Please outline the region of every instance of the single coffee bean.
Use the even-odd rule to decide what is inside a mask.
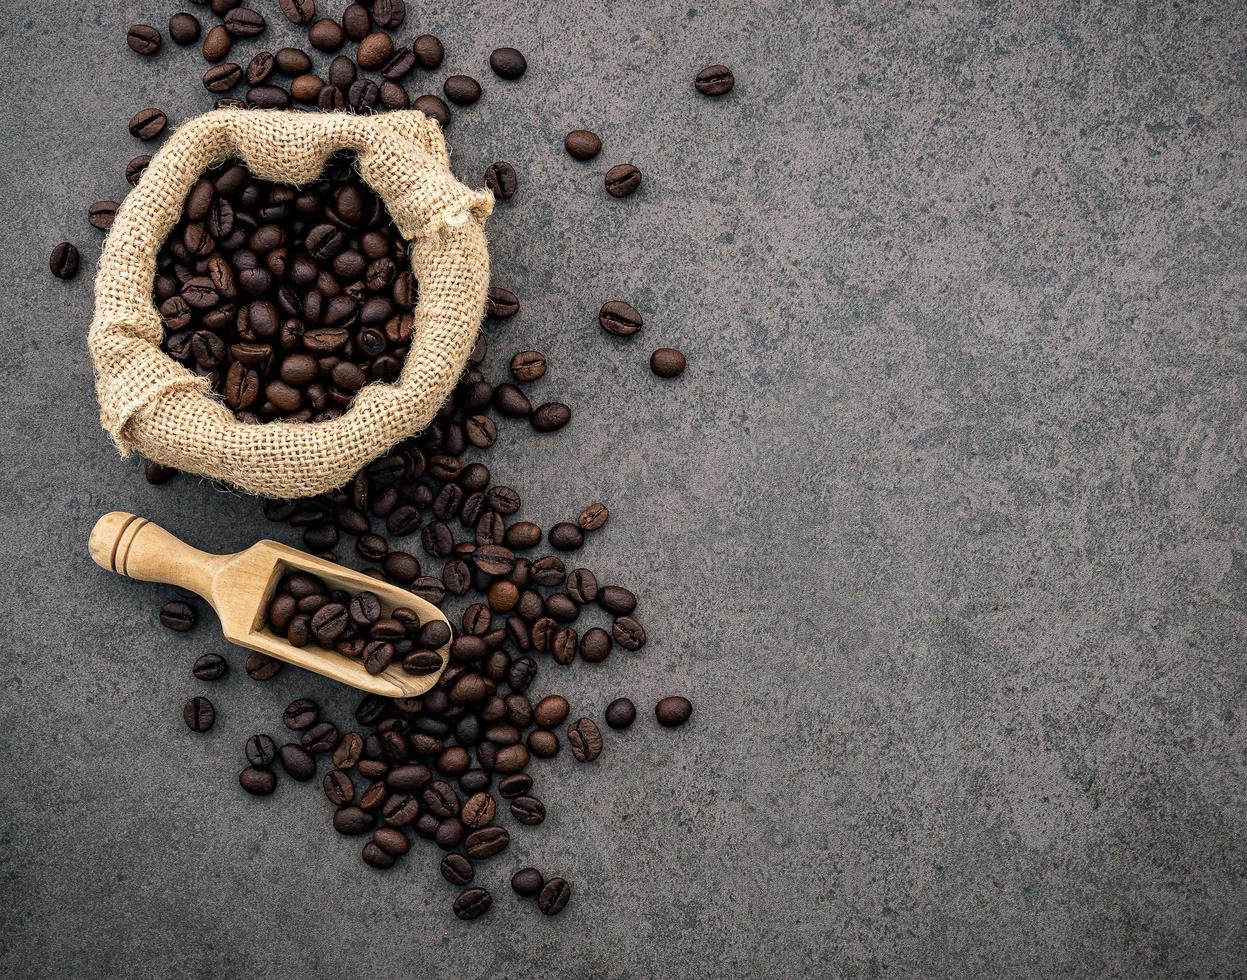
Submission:
[[[338,22],[330,18],[321,18],[311,25],[308,36],[311,46],[322,52],[335,52],[341,48],[345,40],[345,33]]]
[[[620,586],[608,585],[600,588],[596,600],[600,607],[611,614],[618,616],[628,615],[634,611],[637,605],[637,597],[629,590]]]
[[[292,47],[286,47],[278,50],[273,57],[275,67],[278,72],[290,76],[301,76],[312,71],[313,64],[309,55],[301,49]]]
[[[144,154],[134,157],[127,165],[125,174],[127,182],[132,186],[137,186],[140,179],[152,159],[151,155]]]
[[[251,766],[258,768],[266,768],[271,766],[276,759],[278,750],[276,744],[272,738],[265,734],[258,734],[250,737],[245,746],[245,755]]]
[[[312,699],[301,698],[289,703],[283,714],[283,722],[287,728],[296,731],[302,731],[309,728],[316,723],[319,717],[319,707]]]
[[[605,712],[605,719],[609,727],[616,730],[624,730],[632,725],[636,717],[636,711],[634,703],[626,697],[621,697],[611,702]]]
[[[230,52],[233,42],[233,37],[223,25],[216,25],[211,28],[204,37],[201,48],[203,58],[209,62],[217,62],[223,60]]]
[[[128,126],[130,134],[146,142],[160,135],[166,127],[168,120],[164,112],[155,108],[147,108],[140,111],[133,116]]]
[[[621,616],[612,623],[611,633],[615,641],[626,650],[631,651],[639,650],[645,645],[647,638],[646,633],[641,623],[631,616]]]
[[[539,825],[545,820],[546,812],[544,804],[537,798],[525,795],[515,798],[511,803],[510,807],[512,815],[521,823],[532,826]]]
[[[80,263],[80,255],[75,246],[68,242],[62,242],[53,249],[49,258],[49,265],[53,275],[59,279],[66,280],[72,278],[77,273]]]
[[[347,627],[349,618],[346,607],[339,603],[330,603],[317,609],[311,620],[311,629],[318,642],[323,646],[330,647],[333,643],[344,631]]]
[[[290,93],[278,86],[270,85],[257,85],[250,88],[247,93],[247,103],[249,107],[263,109],[278,109],[288,107],[291,100]]]
[[[473,887],[461,892],[454,901],[452,906],[455,916],[462,920],[473,920],[485,914],[492,904],[492,897],[486,889],[478,887]]]
[[[231,36],[238,38],[247,38],[256,36],[264,31],[267,25],[264,16],[257,11],[244,7],[237,7],[229,12],[224,19],[224,26]]]
[[[557,755],[562,747],[556,734],[548,730],[538,728],[529,733],[526,742],[531,754],[541,758],[551,758]]]
[[[181,12],[173,15],[169,20],[168,27],[170,36],[174,42],[180,45],[188,45],[199,39],[201,32],[201,25],[199,20],[190,13]]]
[[[541,699],[534,708],[533,715],[534,720],[537,725],[544,728],[553,728],[558,726],[567,718],[569,711],[569,703],[560,695],[554,694]]]
[[[733,90],[735,80],[731,69],[725,66],[716,64],[706,67],[699,72],[695,80],[695,86],[698,92],[708,96],[721,96]]]
[[[510,841],[510,835],[504,827],[488,826],[468,834],[464,844],[464,849],[468,856],[475,860],[481,860],[498,854],[508,846]]]
[[[183,718],[188,728],[197,733],[204,733],[211,729],[215,720],[215,710],[211,701],[204,697],[194,697],[186,702],[183,708]]]
[[[316,7],[315,0],[277,0],[281,11],[293,24],[301,26],[311,23],[315,15]]]
[[[355,798],[355,788],[348,774],[340,769],[335,768],[328,771],[323,778],[322,786],[328,801],[336,806],[349,805]]]
[[[567,905],[571,896],[571,887],[562,877],[556,877],[551,879],[542,887],[537,900],[538,906],[542,913],[549,916],[558,915]]]
[[[493,821],[496,811],[496,804],[492,796],[484,792],[478,792],[469,797],[465,802],[460,813],[460,819],[468,828],[479,829],[485,827]]]
[[[301,737],[301,742],[304,748],[313,753],[329,752],[336,747],[339,737],[339,731],[333,723],[323,721],[313,725],[304,732]]]
[[[461,75],[451,75],[444,82],[443,89],[446,96],[450,101],[460,105],[471,105],[480,99],[482,92],[481,86],[477,80],[469,76]]]
[[[640,170],[632,164],[619,164],[608,170],[605,179],[606,191],[612,196],[618,198],[627,197],[636,191],[642,182],[642,175]]]
[[[397,29],[403,24],[406,14],[406,0],[373,0],[372,7],[372,16],[378,27],[389,29]]]
[[[491,68],[499,77],[509,80],[519,79],[524,73],[527,66],[525,56],[515,48],[506,47],[495,49],[491,54],[489,59]]]
[[[533,778],[526,773],[516,773],[505,777],[499,782],[498,789],[500,794],[505,798],[512,799],[524,794],[533,787]]]
[[[410,840],[404,832],[394,827],[379,827],[373,831],[373,842],[382,850],[393,857],[398,857],[407,853],[410,848]]]
[[[687,722],[691,716],[692,710],[692,704],[688,699],[681,696],[670,696],[662,699],[656,704],[655,710],[656,718],[660,725],[671,728],[678,727]]]
[[[211,67],[204,73],[202,81],[205,89],[216,94],[227,91],[235,87],[243,79],[243,70],[237,63],[225,62]]]
[[[388,110],[399,110],[408,108],[410,104],[410,98],[405,89],[398,83],[387,79],[380,84],[380,102]]]
[[[568,740],[575,758],[581,762],[590,762],[595,760],[601,753],[603,746],[602,736],[596,724],[590,718],[580,718],[568,727]]]
[[[275,790],[276,778],[272,770],[248,767],[240,772],[239,781],[242,788],[251,795],[264,796],[271,794]]]
[[[431,70],[438,68],[444,59],[444,47],[442,43],[436,36],[429,34],[424,34],[417,37],[413,45],[413,50],[422,68]]]
[[[597,156],[602,147],[602,141],[595,133],[585,130],[573,130],[566,135],[564,142],[564,146],[568,154],[578,161],[587,161]]]
[[[499,319],[504,319],[515,315],[519,310],[519,301],[516,295],[511,291],[501,287],[490,287],[487,298],[486,311],[487,315]]]
[[[458,846],[463,839],[464,829],[462,824],[456,817],[442,819],[437,825],[433,836],[435,843],[444,850],[452,850]]]
[[[267,51],[260,51],[254,55],[249,63],[245,73],[248,84],[253,86],[261,84],[267,80],[275,69],[275,59],[272,53]]]
[[[686,358],[681,352],[673,348],[658,348],[652,354],[650,360],[651,369],[654,374],[663,378],[673,378],[682,374],[686,367]]]
[[[544,404],[533,410],[530,416],[530,423],[534,430],[541,432],[552,432],[562,428],[570,421],[572,413],[570,408],[562,403],[555,402]]]
[[[450,883],[456,885],[464,885],[470,883],[474,877],[474,867],[471,861],[463,855],[458,853],[448,853],[442,860],[440,867],[442,876]]]
[[[608,521],[609,513],[604,504],[599,502],[591,504],[581,512],[577,520],[577,524],[583,531],[590,532],[600,529]]]
[[[278,750],[278,758],[285,772],[297,781],[307,781],[315,775],[316,763],[314,756],[302,746],[294,743],[287,743]]]
[[[227,672],[228,663],[222,656],[212,653],[201,655],[192,665],[192,673],[198,680],[213,681],[220,679]]]
[[[417,98],[413,104],[414,108],[437,121],[440,125],[445,126],[449,124],[451,118],[448,105],[435,95],[424,95]]]
[[[387,63],[394,51],[394,44],[390,35],[384,32],[376,32],[366,36],[360,41],[356,55],[356,60],[360,67],[366,70],[377,70]]]
[[[628,303],[616,300],[604,304],[599,313],[599,323],[605,331],[616,336],[631,336],[641,329],[643,322],[641,315]]]
[[[335,767],[342,770],[347,770],[355,767],[361,759],[364,745],[364,738],[357,732],[348,732],[341,740],[333,753],[333,762]]]
[[[161,608],[159,617],[161,624],[167,628],[175,631],[184,632],[191,630],[196,622],[196,614],[193,608],[186,602],[176,600],[165,603]]]
[[[387,822],[393,826],[405,826],[415,822],[420,815],[418,800],[412,796],[404,794],[398,794],[389,796],[383,805],[382,812]]]
[[[538,351],[521,351],[513,356],[510,363],[510,370],[512,374],[518,381],[528,382],[540,379],[547,371],[547,362],[545,356]]]
[[[129,28],[127,35],[127,44],[132,50],[141,55],[148,56],[154,55],[159,52],[162,44],[162,37],[159,30],[149,25],[141,24],[135,24]]]
[[[375,819],[372,814],[357,806],[348,805],[342,807],[335,811],[332,821],[334,828],[338,833],[348,836],[353,836],[365,833],[372,829],[375,824]]]
[[[539,893],[544,884],[543,875],[535,868],[527,867],[519,870],[512,876],[511,883],[513,890],[522,897],[530,897]]]
[[[261,653],[255,652],[249,654],[245,663],[245,670],[249,677],[257,681],[265,681],[270,679],[280,672],[283,666],[282,661],[267,656]]]
[[[584,538],[583,533],[577,525],[569,522],[559,522],[550,528],[547,537],[549,544],[558,550],[565,551],[578,549],[583,544]]]
[[[377,869],[382,870],[392,867],[395,862],[395,858],[378,845],[375,841],[369,841],[364,846],[361,853],[364,862]]]
[[[89,206],[89,223],[97,229],[106,231],[111,228],[119,206],[118,202],[112,201],[98,201]]]
[[[509,383],[504,383],[497,386],[494,391],[493,402],[494,406],[501,413],[510,417],[526,417],[532,412],[532,406],[530,400],[518,387]]]
[[[579,649],[581,659],[589,663],[601,663],[607,659],[613,645],[612,638],[605,630],[595,627],[587,631],[581,639]]]
[[[505,161],[497,161],[487,168],[484,175],[486,184],[498,199],[505,200],[514,196],[517,188],[517,175],[513,166]]]

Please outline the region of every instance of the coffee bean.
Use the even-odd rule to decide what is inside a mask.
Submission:
[[[600,529],[608,520],[609,512],[603,503],[593,503],[583,510],[577,520],[577,524],[583,531],[590,532]]]
[[[253,86],[263,84],[275,70],[275,59],[272,53],[267,51],[260,51],[253,56],[246,70],[246,78],[249,84]]]
[[[322,786],[328,801],[336,806],[340,806],[351,803],[355,796],[355,788],[348,774],[340,769],[335,768],[328,771],[322,779]]]
[[[274,65],[277,71],[288,76],[302,76],[312,71],[313,62],[307,53],[299,48],[286,47],[278,50],[273,57]]]
[[[578,549],[583,543],[584,539],[583,533],[577,525],[569,522],[560,522],[551,527],[547,535],[547,539],[550,545],[558,550],[565,551]]]
[[[339,737],[339,732],[336,726],[329,722],[321,722],[313,725],[304,732],[301,737],[302,746],[308,751],[317,754],[331,751],[336,747]]]
[[[585,762],[594,761],[601,753],[603,746],[602,736],[596,724],[590,718],[580,718],[568,727],[568,740],[571,746],[573,754],[578,761]]]
[[[532,412],[532,406],[527,396],[515,385],[508,383],[497,385],[494,391],[493,402],[495,408],[503,414],[512,417],[526,417]]]
[[[565,136],[564,145],[567,153],[577,160],[586,161],[596,157],[602,148],[602,141],[595,133],[585,130],[573,130]]]
[[[643,647],[647,641],[646,633],[642,625],[634,618],[630,616],[623,616],[614,620],[611,631],[615,641],[626,650],[635,651]]]
[[[300,26],[309,24],[315,16],[316,6],[315,0],[278,0],[280,10],[292,23]]]
[[[201,49],[203,58],[210,62],[217,62],[223,60],[230,52],[233,42],[233,37],[223,25],[216,25],[210,29],[204,37]]]
[[[569,704],[562,696],[555,694],[541,699],[535,707],[533,715],[535,723],[544,728],[553,728],[558,726],[567,718],[569,711]]]
[[[49,258],[49,265],[53,275],[59,279],[67,280],[74,277],[79,269],[80,261],[80,255],[75,246],[68,242],[62,242],[53,249]]]
[[[682,374],[686,366],[686,357],[679,351],[672,348],[658,348],[652,354],[650,360],[651,369],[654,374],[663,378],[673,378]]]
[[[166,467],[152,461],[145,464],[144,470],[145,478],[149,484],[156,485],[161,485],[168,482],[177,475],[177,471],[169,467]]]
[[[360,760],[363,751],[364,739],[358,732],[348,732],[341,740],[333,752],[333,763],[336,768],[344,770],[354,768]]]
[[[522,897],[530,897],[539,893],[544,884],[544,880],[541,874],[536,868],[527,867],[519,870],[512,876],[511,883],[513,890]]]
[[[233,38],[246,38],[253,37],[263,32],[267,26],[265,18],[257,11],[244,7],[237,7],[229,12],[224,19],[224,26]]]
[[[257,85],[249,89],[247,93],[247,103],[249,107],[263,109],[277,109],[289,107],[291,99],[290,94],[284,89],[278,86],[268,85]]]
[[[442,876],[450,883],[456,885],[464,885],[470,883],[474,877],[474,867],[471,861],[462,854],[450,853],[443,858],[440,867]]]
[[[450,75],[444,83],[443,89],[446,96],[450,101],[460,105],[469,105],[478,101],[482,93],[481,87],[478,81],[470,76],[460,75]]]
[[[160,135],[166,127],[168,120],[164,112],[155,108],[147,108],[140,111],[133,116],[128,126],[130,134],[146,142]]]
[[[215,720],[215,710],[211,701],[204,697],[194,697],[186,702],[183,708],[183,718],[188,728],[197,733],[204,733],[211,729]]]
[[[600,663],[606,660],[610,654],[613,643],[610,635],[605,630],[595,627],[587,631],[581,639],[579,650],[581,659],[589,663]]]
[[[372,9],[372,16],[378,27],[394,30],[401,26],[405,20],[406,12],[406,5],[405,0],[373,0]]]
[[[452,850],[458,846],[463,839],[464,829],[462,823],[454,817],[441,820],[437,825],[433,837],[438,846],[444,850]]]
[[[169,19],[168,27],[170,36],[174,42],[180,45],[188,45],[199,39],[201,31],[201,23],[193,14],[181,12],[175,14]]]
[[[521,823],[532,826],[539,825],[545,820],[546,812],[544,804],[537,798],[525,795],[515,798],[511,803],[510,807],[512,815]]]
[[[558,737],[551,731],[544,729],[535,729],[528,734],[526,742],[531,753],[539,758],[552,758],[557,755],[561,747]]]
[[[632,725],[636,717],[636,711],[634,703],[625,696],[612,701],[607,707],[605,714],[605,719],[609,727],[616,730],[624,730]]]
[[[159,616],[161,624],[167,628],[175,631],[184,632],[191,630],[196,622],[196,614],[193,608],[186,602],[176,600],[165,603],[162,607]]]
[[[332,821],[334,828],[337,832],[346,836],[353,836],[365,833],[372,829],[375,824],[375,819],[372,814],[357,806],[348,805],[342,807],[335,811]]]
[[[695,80],[695,86],[698,92],[708,96],[719,96],[729,93],[734,87],[734,76],[730,68],[717,64],[706,67],[699,72]]]
[[[442,126],[448,125],[451,117],[448,106],[439,98],[433,95],[424,95],[417,98],[413,104],[415,109],[434,119]]]
[[[606,611],[617,616],[623,616],[632,613],[637,605],[637,597],[629,590],[620,586],[608,585],[600,588],[596,600],[599,606]]]
[[[599,313],[599,323],[605,331],[616,336],[631,336],[641,329],[643,322],[641,315],[628,303],[616,300],[604,304]]]
[[[366,70],[377,70],[387,63],[394,51],[394,43],[389,34],[382,32],[376,32],[366,36],[360,41],[357,51],[356,60],[360,67]]]
[[[444,58],[444,48],[442,43],[435,35],[424,34],[417,37],[413,45],[413,50],[421,66],[426,69],[433,70],[440,66]]]
[[[505,47],[496,49],[492,52],[489,59],[491,68],[499,77],[510,80],[515,80],[523,75],[527,67],[526,60],[523,54],[514,48]]]
[[[460,819],[468,828],[479,829],[485,827],[493,821],[496,811],[496,804],[492,796],[484,792],[478,792],[469,797],[465,802],[460,813]]]
[[[314,756],[302,746],[294,743],[287,743],[278,750],[278,759],[286,773],[298,781],[307,781],[315,775],[316,764]]]
[[[670,696],[662,699],[656,704],[655,711],[657,720],[661,726],[672,728],[681,726],[689,720],[692,712],[692,706],[689,700],[681,696]]]
[[[202,81],[205,88],[210,92],[219,93],[227,91],[236,86],[243,79],[243,70],[239,65],[231,62],[225,62],[211,67],[204,73]]]
[[[521,351],[513,356],[510,363],[510,370],[513,376],[519,381],[526,382],[537,380],[545,374],[547,369],[547,362],[544,355],[536,351]]]
[[[508,846],[510,841],[510,835],[505,828],[490,826],[469,833],[464,843],[464,849],[468,856],[475,860],[481,860],[498,854]]]
[[[490,287],[487,298],[486,311],[487,315],[499,319],[504,319],[515,315],[519,310],[519,300],[513,292],[501,287]]]
[[[498,199],[505,200],[514,196],[517,188],[517,175],[513,166],[505,161],[497,161],[487,168],[484,176],[486,184]]]
[[[349,619],[346,607],[339,603],[330,603],[319,608],[312,617],[311,624],[311,629],[318,642],[323,646],[330,647],[333,643],[346,629]]]
[[[152,156],[144,154],[137,156],[130,161],[127,165],[125,174],[127,182],[132,186],[137,186],[138,182],[150,163]]]
[[[571,419],[571,409],[563,403],[554,402],[541,405],[532,411],[530,418],[530,423],[533,429],[539,432],[553,432],[565,426]]]
[[[253,795],[264,796],[271,794],[275,790],[276,778],[272,770],[250,767],[243,769],[239,776],[239,783],[245,791]]]
[[[559,914],[567,905],[571,896],[571,887],[562,877],[555,877],[546,882],[539,893],[537,901],[539,908],[543,914],[550,916]]]
[[[114,201],[98,201],[89,206],[89,221],[92,226],[98,229],[107,231],[111,228],[115,218],[119,204]]]
[[[296,731],[303,731],[316,723],[319,717],[319,707],[313,700],[305,698],[301,698],[291,702],[283,712],[283,722],[287,728]]]
[[[608,170],[605,179],[606,191],[612,196],[618,198],[627,197],[637,190],[641,183],[642,177],[641,171],[632,164],[619,164]]]
[[[258,768],[266,768],[272,765],[277,757],[277,745],[270,736],[263,734],[258,734],[250,737],[247,742],[245,748],[246,757],[251,766]]]
[[[129,28],[127,35],[127,44],[132,50],[141,55],[148,56],[154,55],[160,50],[162,43],[162,38],[159,30],[151,26],[143,24],[135,24]]]
[[[192,673],[198,679],[206,681],[214,681],[219,679],[227,672],[228,664],[226,660],[218,654],[208,653],[197,658],[192,667]]]
[[[492,897],[486,889],[477,887],[467,889],[459,894],[454,901],[452,906],[455,916],[462,920],[473,920],[485,914],[489,909],[492,903]]]
[[[308,33],[309,43],[316,49],[323,52],[335,52],[341,48],[345,40],[345,33],[337,21],[329,18],[322,18],[313,23]]]

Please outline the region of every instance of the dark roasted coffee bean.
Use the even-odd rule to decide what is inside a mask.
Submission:
[[[165,603],[161,608],[159,617],[162,625],[171,630],[182,632],[188,631],[193,628],[196,622],[196,615],[194,609],[186,602],[176,600]]]
[[[691,716],[692,710],[692,704],[688,699],[681,696],[670,696],[662,699],[656,704],[655,711],[656,718],[660,725],[671,728],[678,727],[687,722]]]
[[[429,34],[423,34],[416,38],[413,45],[413,50],[422,68],[431,70],[439,67],[444,59],[444,47],[442,43],[436,36]]]
[[[272,53],[267,51],[260,51],[253,56],[246,70],[246,77],[248,84],[254,86],[259,85],[266,81],[275,69],[275,59]]]
[[[398,857],[407,853],[410,848],[410,840],[404,832],[392,827],[379,827],[373,831],[373,842],[386,853],[394,857]]]
[[[228,666],[227,661],[218,654],[209,653],[201,656],[195,661],[192,667],[192,673],[198,679],[206,681],[214,681],[219,679],[227,672]]]
[[[359,807],[369,813],[375,813],[382,810],[385,802],[388,798],[389,791],[383,782],[377,781],[368,786],[360,796]]]
[[[319,708],[315,701],[306,698],[302,698],[291,702],[283,712],[283,722],[287,728],[296,731],[303,731],[316,723],[319,717]]]
[[[306,52],[298,48],[286,47],[278,50],[273,57],[274,66],[277,71],[288,76],[301,76],[312,71],[313,64],[312,60]]]
[[[389,60],[394,51],[394,43],[389,34],[381,31],[369,34],[360,41],[356,55],[356,60],[360,67],[366,70],[373,71],[381,69]]]
[[[499,319],[509,318],[519,312],[519,300],[513,292],[502,287],[492,286],[488,292],[486,310],[487,315]]]
[[[342,807],[335,811],[332,821],[335,830],[341,834],[351,836],[362,834],[371,830],[375,824],[375,819],[372,814],[357,806],[350,805]]]
[[[695,86],[698,92],[708,96],[721,96],[733,90],[735,80],[731,69],[725,66],[716,64],[706,67],[699,72],[695,80]]]
[[[486,184],[498,199],[503,200],[509,199],[514,196],[517,188],[517,175],[513,166],[505,161],[497,161],[487,168],[484,176]]]
[[[240,772],[239,783],[245,791],[253,795],[262,796],[269,795],[275,790],[276,778],[272,770],[249,767]]]
[[[375,841],[369,841],[364,846],[361,853],[363,861],[375,869],[383,870],[392,867],[395,862],[395,858],[378,845]]]
[[[647,638],[646,633],[641,623],[631,616],[622,616],[615,619],[612,625],[611,632],[615,642],[628,651],[635,651],[640,649],[645,645]]]
[[[309,43],[318,50],[325,52],[335,52],[341,48],[345,40],[345,33],[338,22],[329,18],[322,18],[313,23],[308,33]]]
[[[642,179],[641,171],[632,164],[620,164],[607,171],[605,182],[607,192],[612,196],[618,198],[627,197],[637,190],[641,183]]]
[[[442,819],[438,824],[434,836],[435,843],[444,850],[452,850],[458,846],[463,839],[464,833],[464,827],[456,817]]]
[[[533,786],[533,778],[526,773],[515,773],[500,780],[498,786],[499,792],[504,798],[513,799],[528,792]]]
[[[461,892],[455,899],[452,906],[455,916],[462,920],[473,920],[485,914],[492,904],[492,897],[486,889],[478,887],[473,887]]]
[[[186,702],[183,708],[183,720],[192,731],[199,733],[204,733],[211,729],[215,720],[215,710],[211,701],[204,697],[194,697]]]
[[[251,108],[268,109],[277,109],[289,107],[290,102],[290,93],[278,86],[268,85],[258,85],[249,89],[247,93],[247,103]]]
[[[641,329],[643,322],[641,315],[629,304],[615,299],[604,304],[599,313],[599,322],[602,328],[607,332],[617,336],[631,336]]]
[[[592,503],[578,516],[577,523],[582,530],[589,532],[597,530],[604,526],[610,514],[603,503]]]
[[[471,861],[463,855],[458,853],[449,853],[443,859],[440,866],[442,876],[453,885],[466,885],[474,879],[474,867]]]
[[[245,754],[250,765],[257,768],[266,768],[272,765],[277,757],[277,745],[270,736],[263,734],[258,734],[250,737],[245,745]]]
[[[349,775],[339,769],[335,768],[328,771],[322,779],[322,786],[328,800],[337,807],[351,803],[355,796],[355,788]]]
[[[438,97],[431,95],[424,95],[417,98],[413,104],[415,109],[434,119],[442,126],[448,125],[450,121],[450,113],[447,105]]]
[[[585,762],[594,761],[601,753],[603,746],[602,736],[596,724],[590,718],[579,718],[568,727],[568,741],[571,746],[573,754],[578,761]]]
[[[403,24],[406,14],[406,0],[373,0],[372,7],[372,18],[379,28],[396,29]]]
[[[587,631],[580,640],[579,649],[581,659],[589,663],[600,663],[607,659],[613,646],[611,636],[603,629],[595,627]]]
[[[209,92],[218,93],[225,92],[235,87],[243,78],[243,70],[239,65],[231,62],[227,62],[211,66],[204,74],[202,80],[204,86]]]
[[[521,52],[513,48],[506,47],[495,49],[491,54],[489,59],[491,68],[499,77],[509,80],[519,79],[524,73],[527,66],[525,57]]]
[[[546,811],[543,803],[534,797],[528,796],[519,796],[511,802],[510,809],[513,816],[523,824],[533,826],[541,824],[545,819]]]
[[[474,829],[481,829],[492,823],[496,812],[496,803],[492,796],[485,792],[477,792],[468,798],[464,803],[460,813],[460,820],[468,827]]]
[[[533,580],[539,585],[549,588],[553,588],[563,585],[566,575],[565,566],[562,560],[556,556],[551,555],[540,558],[533,562],[532,569]]]
[[[580,604],[592,603],[597,597],[599,589],[596,577],[590,569],[584,568],[576,568],[567,578],[567,592],[574,601]]]
[[[230,11],[224,18],[224,26],[231,36],[237,38],[250,38],[262,33],[266,27],[266,20],[260,12],[244,7],[239,7]]]
[[[557,755],[561,747],[557,735],[547,729],[535,729],[529,733],[526,741],[531,754],[541,758],[551,758]]]
[[[75,246],[68,242],[62,242],[52,250],[49,260],[50,269],[55,277],[65,280],[72,278],[78,272],[80,261],[80,255]]]
[[[529,415],[532,410],[531,403],[525,394],[515,385],[508,383],[504,383],[495,387],[493,401],[495,406],[502,414],[512,417],[524,417]]]
[[[112,227],[119,205],[116,201],[99,201],[90,205],[88,213],[89,223],[97,229],[107,231]]]
[[[547,362],[545,356],[538,351],[521,351],[513,356],[510,363],[510,371],[517,381],[528,382],[540,379],[547,371]]]
[[[318,642],[323,646],[330,647],[348,626],[349,618],[346,607],[339,603],[330,603],[317,609],[311,620],[311,629]]]
[[[565,150],[576,160],[587,161],[597,156],[602,147],[602,141],[596,134],[586,130],[575,130],[568,133],[564,141]]]
[[[550,546],[563,551],[574,550],[580,547],[583,543],[584,538],[583,533],[578,526],[569,522],[559,522],[550,528],[547,537]]]
[[[127,182],[132,186],[137,186],[138,182],[150,163],[152,156],[144,154],[134,157],[127,165],[125,173]]]
[[[481,87],[478,81],[470,76],[460,75],[450,75],[444,83],[443,89],[446,96],[450,101],[460,105],[469,105],[478,101],[482,93]]]
[[[571,418],[571,409],[565,404],[556,402],[543,404],[532,411],[530,418],[530,423],[537,432],[550,432],[558,430],[567,425]]]
[[[333,763],[339,769],[350,769],[356,766],[360,760],[363,751],[364,739],[358,732],[348,732],[341,740],[333,753]]]
[[[663,378],[672,378],[677,377],[683,373],[686,367],[686,358],[681,352],[673,348],[659,348],[652,353],[650,360],[651,369],[654,374]]]
[[[490,826],[469,833],[464,842],[464,849],[468,856],[475,860],[479,860],[494,856],[506,848],[510,841],[510,836],[506,828]]]
[[[382,609],[380,600],[374,592],[364,591],[353,596],[349,605],[349,614],[352,621],[360,627],[368,627],[375,623],[381,617]]]
[[[198,19],[192,14],[182,12],[173,15],[170,19],[168,25],[170,37],[176,43],[180,45],[188,45],[199,39],[201,32],[201,25]]]
[[[162,43],[162,37],[159,30],[149,25],[141,24],[135,24],[129,28],[127,35],[127,44],[132,50],[141,55],[148,56],[155,55],[160,50]]]
[[[553,728],[559,725],[567,718],[569,711],[569,704],[562,696],[555,694],[544,698],[534,707],[533,716],[535,723],[544,728]]]
[[[600,588],[596,600],[599,606],[606,611],[617,616],[627,615],[633,612],[637,605],[637,597],[629,590],[620,586],[608,585]]]
[[[549,916],[558,915],[567,905],[571,896],[571,887],[562,877],[554,877],[545,883],[538,895],[537,904],[542,913]]]
[[[304,748],[313,753],[329,752],[336,747],[339,737],[339,732],[336,726],[329,722],[319,722],[306,730],[301,737],[301,741]]]
[[[605,712],[605,720],[611,729],[620,730],[627,729],[635,722],[636,713],[635,704],[629,699],[624,697],[616,699],[609,704]]]
[[[209,30],[205,36],[201,47],[202,55],[205,60],[211,62],[217,62],[223,60],[230,52],[233,42],[233,37],[223,25],[216,25]]]
[[[387,822],[393,826],[408,826],[420,816],[418,800],[413,796],[405,794],[390,795],[383,805],[382,812]]]
[[[281,11],[292,23],[302,26],[310,23],[315,15],[316,5],[315,0],[277,0]]]
[[[543,875],[535,868],[527,867],[519,870],[512,876],[511,885],[516,894],[522,897],[530,897],[539,893],[544,884]]]
[[[292,743],[287,743],[278,750],[278,758],[283,768],[290,776],[298,781],[307,781],[315,775],[316,761],[312,754],[300,745]]]

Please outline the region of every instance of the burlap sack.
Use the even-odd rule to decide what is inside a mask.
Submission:
[[[96,371],[101,423],[124,456],[134,449],[160,463],[269,496],[291,498],[311,495],[341,486],[364,464],[427,425],[456,383],[470,354],[483,314],[489,279],[488,251],[483,225],[494,204],[489,191],[474,192],[454,179],[438,124],[417,110],[371,115],[216,109],[183,125],[157,154],[119,210],[103,250],[95,286],[96,306],[88,340]],[[157,250],[179,218],[189,189],[206,168],[236,156],[261,178],[298,184],[317,178],[328,155],[337,149],[357,152],[361,176],[385,202],[400,232],[410,241],[411,267],[419,283],[414,332],[400,379],[364,387],[341,418],[321,423],[241,424],[203,380],[159,350],[164,327],[152,299]]]

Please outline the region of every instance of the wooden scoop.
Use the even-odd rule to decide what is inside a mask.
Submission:
[[[400,606],[416,611],[422,623],[447,619],[437,607],[405,590],[273,541],[263,540],[238,553],[226,555],[209,554],[189,546],[156,524],[125,512],[112,512],[98,519],[88,540],[91,557],[103,568],[134,579],[175,585],[194,591],[210,603],[219,618],[224,635],[231,642],[328,677],[364,691],[395,698],[420,696],[435,684],[448,662],[449,643],[439,650],[443,666],[434,673],[415,676],[394,665],[377,675],[369,674],[361,662],[311,643],[300,649],[267,629],[264,614],[282,576],[299,570],[319,577],[331,588],[353,593],[370,590],[379,597],[385,614]]]

